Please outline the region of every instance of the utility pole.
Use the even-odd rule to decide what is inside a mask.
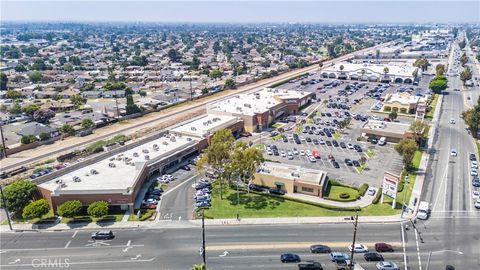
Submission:
[[[206,269],[206,251],[205,236],[205,232],[204,215],[204,210],[202,210],[202,257],[203,261],[204,269]]]
[[[117,117],[117,121],[120,121],[120,117],[118,103],[118,98],[116,94],[116,90],[115,93],[115,97],[116,107]]]
[[[349,266],[349,270],[352,270],[353,264],[354,250],[356,238],[357,229],[358,221],[358,212],[357,212],[355,217],[354,230],[352,246],[350,262]],[[352,218],[353,220],[353,217]]]
[[[9,228],[10,230],[14,230],[12,228],[11,221],[7,205],[3,192],[3,189],[1,183],[0,185],[0,194],[2,198],[2,200],[3,206],[5,210],[8,222]]]
[[[3,148],[2,146],[4,157],[5,158],[7,158],[6,144],[5,143],[3,132],[3,124],[1,124],[0,127],[0,134],[2,138],[2,144]]]
[[[192,83],[192,79],[191,72],[189,73],[189,77],[190,93],[190,100],[193,100],[193,96]]]

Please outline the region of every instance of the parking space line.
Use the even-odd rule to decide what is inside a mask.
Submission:
[[[76,234],[77,236],[78,231],[75,231],[71,238],[75,238]]]
[[[67,249],[71,243],[71,240],[69,240],[66,244],[64,248]]]

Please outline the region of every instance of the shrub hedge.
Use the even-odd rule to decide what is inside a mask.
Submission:
[[[365,183],[363,184],[362,184],[358,190],[360,196],[364,196],[366,192],[369,187],[370,186],[366,183]]]
[[[372,202],[373,204],[377,204],[379,201],[381,197],[381,195],[383,191],[383,189],[381,188],[379,188],[376,195],[375,196],[375,197]]]

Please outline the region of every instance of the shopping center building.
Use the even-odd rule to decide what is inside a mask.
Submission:
[[[207,112],[213,115],[217,115],[237,117],[243,120],[246,131],[251,132],[262,131],[277,120],[287,116],[297,114],[302,107],[311,103],[315,95],[309,92],[267,88],[259,92],[248,94],[240,94],[227,99],[212,103],[207,106]]]

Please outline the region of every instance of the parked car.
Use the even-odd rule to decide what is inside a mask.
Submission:
[[[296,254],[290,253],[284,253],[283,255],[282,253],[280,259],[282,263],[299,262],[301,262],[300,256]]]
[[[249,184],[249,189],[255,191],[259,192],[263,192],[264,190],[265,189],[257,185],[253,184]]]
[[[331,251],[330,247],[329,247],[325,245],[312,245],[310,248],[311,252],[314,253],[331,253]]]
[[[394,252],[394,251],[393,247],[389,244],[385,243],[376,243],[375,246],[375,250],[378,252]]]
[[[331,252],[329,256],[331,261],[334,262],[338,261],[342,261],[349,260],[350,258],[348,254],[339,252]]]
[[[367,261],[383,261],[384,259],[382,255],[374,252],[368,252],[370,253],[365,253],[364,255],[364,259]]]
[[[374,196],[376,192],[375,188],[371,187],[369,187],[368,191],[367,189],[367,194],[371,196]]]
[[[270,188],[269,191],[269,193],[279,195],[285,195],[285,191],[282,190],[277,188]]]

